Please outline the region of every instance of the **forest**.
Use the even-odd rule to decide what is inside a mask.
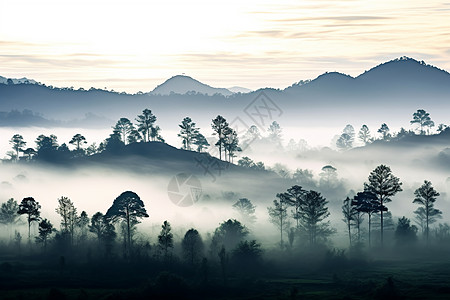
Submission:
[[[147,199],[141,198],[132,186],[112,199],[107,210],[88,213],[92,208],[80,206],[66,194],[52,200],[55,206],[46,207],[31,189],[26,191],[30,195],[20,200],[12,193],[8,199],[0,199],[0,222],[2,226],[2,239],[0,243],[0,289],[3,299],[365,299],[448,299],[450,292],[449,272],[450,230],[445,213],[446,193],[438,191],[431,181],[425,178],[419,184],[404,182],[387,163],[378,164],[364,175],[363,183],[358,190],[348,188],[343,179],[338,178],[337,168],[331,164],[321,166],[318,181],[307,168],[291,170],[284,164],[269,165],[246,156],[268,148],[281,153],[306,153],[308,146],[305,140],[283,144],[281,126],[273,120],[263,137],[257,126],[252,125],[241,135],[223,116],[219,115],[211,120],[212,137],[207,137],[189,116],[180,121],[178,136],[181,142],[180,158],[194,151],[209,163],[210,169],[190,158],[190,165],[198,176],[213,172],[212,165],[244,175],[251,174],[262,189],[269,177],[276,178],[278,191],[268,196],[272,201],[260,201],[242,193],[230,193],[222,203],[232,214],[220,220],[213,229],[187,225],[176,228],[173,220],[167,219],[151,229],[146,220],[151,219],[154,212],[148,208]],[[71,168],[82,163],[86,166],[105,156],[112,156],[119,161],[129,155],[131,147],[156,147],[165,142],[156,117],[150,109],[144,109],[133,121],[123,116],[112,128],[112,133],[98,144],[88,142],[81,133],[75,133],[70,141],[61,144],[54,134],[37,136],[34,148],[18,132],[7,141],[12,147],[0,164],[0,168]],[[436,126],[424,109],[417,109],[409,123],[416,129],[391,132],[387,124],[383,122],[375,135],[363,124],[357,134],[352,124],[347,125],[334,141],[338,153],[351,153],[352,149],[391,145],[399,141],[434,136],[448,139],[449,129],[444,123]],[[408,204],[393,214],[391,206],[406,189],[413,191]],[[193,205],[197,205],[215,193],[206,194],[206,185],[203,194]],[[264,231],[268,223],[276,233],[276,239]],[[49,210],[55,212],[59,219],[47,215]],[[89,187],[85,187],[84,196],[90,198]],[[333,194],[341,198],[338,203],[331,199]]]

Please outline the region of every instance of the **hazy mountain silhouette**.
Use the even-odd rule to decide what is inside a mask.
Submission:
[[[230,91],[234,93],[248,93],[253,91],[253,90],[246,88],[237,86],[233,86],[233,87],[227,89]]]
[[[200,82],[188,76],[181,75],[177,75],[167,80],[163,83],[155,88],[150,94],[161,95],[170,95],[171,93],[180,94],[193,93],[197,93],[209,95],[220,94],[227,96],[234,93],[224,88],[214,88],[210,86]]]
[[[26,78],[25,77],[21,78],[8,78],[1,76],[0,77],[0,83],[4,84],[8,84],[8,79],[11,79],[13,84],[37,84],[37,82],[35,80]]]
[[[283,112],[281,126],[323,126],[325,118],[328,126],[343,126],[351,122],[357,123],[376,122],[395,122],[399,115],[411,114],[419,108],[423,108],[431,112],[433,118],[447,119],[445,112],[450,109],[450,73],[410,58],[403,57],[379,65],[354,78],[347,75],[335,72],[325,73],[310,81],[295,84],[283,90],[267,88],[248,93],[237,94],[225,89],[215,89],[187,76],[174,76],[148,94],[139,93],[134,95],[95,89],[85,90],[81,89],[53,88],[42,85],[19,84],[13,85],[0,84],[0,111],[22,110],[28,109],[41,114],[45,118],[66,121],[73,119],[81,120],[86,113],[91,113],[105,119],[115,120],[124,116],[134,116],[145,108],[151,108],[161,121],[162,126],[169,124],[175,125],[183,118],[188,115],[199,122],[205,119],[206,112],[209,119],[220,113],[227,118],[245,117],[245,108],[253,102],[262,90]],[[253,121],[247,119],[248,124]]]

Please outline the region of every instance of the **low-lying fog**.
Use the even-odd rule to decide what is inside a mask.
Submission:
[[[443,218],[440,223],[448,222],[450,213],[450,200],[448,196],[450,188],[450,174],[447,169],[439,165],[438,155],[445,147],[441,145],[417,145],[417,147],[368,147],[343,151],[323,147],[329,147],[334,136],[341,133],[342,128],[328,128],[324,127],[311,130],[304,128],[283,128],[284,150],[269,148],[257,148],[253,145],[234,159],[236,163],[240,157],[248,156],[255,161],[262,161],[267,166],[277,170],[284,169],[289,175],[287,179],[269,185],[257,176],[220,176],[214,183],[209,176],[199,177],[202,184],[202,195],[199,201],[190,207],[180,207],[171,202],[168,195],[168,186],[171,176],[156,174],[144,175],[115,168],[84,167],[75,169],[23,164],[0,164],[0,203],[12,197],[19,202],[25,197],[32,196],[42,205],[41,217],[50,219],[58,229],[61,220],[55,211],[58,197],[67,196],[73,201],[79,213],[84,210],[91,216],[98,211],[105,213],[115,198],[125,191],[130,190],[136,192],[143,200],[150,216],[139,225],[139,234],[147,236],[154,242],[160,229],[160,224],[165,220],[171,221],[176,237],[181,238],[185,231],[192,227],[199,229],[203,234],[212,233],[219,223],[230,218],[238,218],[237,214],[232,208],[232,204],[240,198],[249,198],[256,206],[257,221],[255,225],[247,224],[255,238],[267,246],[274,245],[279,241],[279,230],[268,221],[267,207],[271,205],[277,193],[283,192],[294,184],[299,184],[308,189],[315,189],[327,197],[331,214],[330,219],[333,227],[337,228],[337,233],[333,237],[334,245],[345,247],[347,243],[345,225],[342,221],[341,205],[346,196],[352,197],[355,193],[362,190],[370,172],[379,164],[385,164],[391,167],[394,175],[401,179],[403,191],[397,194],[387,206],[392,213],[394,222],[402,215],[412,219],[417,205],[412,203],[415,190],[426,180],[430,180],[437,191],[441,194],[436,202],[435,207],[443,211]],[[1,136],[0,150],[2,154],[11,149],[7,142],[13,134],[20,133],[31,148],[34,146],[34,141],[39,134],[55,134],[60,144],[69,142],[73,134],[80,133],[86,137],[89,146],[92,142],[100,143],[111,133],[112,129],[53,128],[1,128],[0,132]],[[333,187],[320,184],[321,167],[331,165],[337,169],[338,178]],[[296,169],[307,169],[313,172],[313,182],[304,184],[291,178]],[[286,145],[290,138],[306,140],[309,146],[302,150],[286,150]],[[168,143],[178,148],[181,144],[176,131],[163,129],[162,134]],[[209,127],[204,133],[211,134]],[[23,225],[23,236],[27,230]]]

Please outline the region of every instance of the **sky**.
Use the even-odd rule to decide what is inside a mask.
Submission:
[[[450,71],[450,2],[441,1],[391,0],[304,1],[272,0],[220,1],[213,0],[197,1],[175,0],[152,1],[54,0],[0,0],[0,75],[9,78],[27,77],[49,85],[60,87],[106,88],[133,93],[150,91],[167,79],[175,75],[185,74],[214,87],[240,86],[253,89],[265,87],[284,88],[301,80],[312,79],[325,72],[337,71],[355,76],[383,62],[403,56],[412,57]]]

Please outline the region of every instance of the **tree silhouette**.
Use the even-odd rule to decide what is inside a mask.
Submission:
[[[300,216],[300,211],[302,203],[302,202],[307,191],[302,188],[302,187],[298,185],[295,185],[290,188],[287,191],[284,195],[285,195],[286,202],[295,209],[292,212],[292,216],[296,221],[296,227],[298,230],[299,226]]]
[[[372,216],[377,213],[381,211],[387,211],[387,208],[383,205],[381,207],[377,197],[374,193],[370,192],[358,192],[354,198],[352,204],[358,212],[365,213],[368,215],[368,236],[369,248],[371,245],[371,232]]]
[[[410,225],[410,220],[407,218],[403,216],[403,217],[398,219],[398,223],[395,232],[395,239],[396,237],[398,245],[407,246],[412,242],[415,242],[417,238],[416,234],[417,232],[417,227],[414,225]]]
[[[158,241],[159,247],[163,250],[164,254],[164,258],[167,259],[169,258],[169,250],[173,248],[173,235],[171,232],[171,226],[169,222],[165,221],[164,221],[161,227],[161,231],[159,235],[158,236]]]
[[[402,191],[401,186],[402,184],[399,179],[393,175],[391,170],[389,166],[383,165],[379,165],[370,173],[368,179],[369,183],[364,183],[364,188],[366,192],[370,192],[376,195],[377,199],[377,204],[380,209],[380,223],[381,245],[383,245],[383,233],[384,229],[383,218],[383,212],[388,210],[384,210],[384,204],[392,201],[391,197],[398,193]]]
[[[370,131],[367,125],[362,125],[362,126],[358,134],[358,137],[364,144],[365,145],[369,144],[371,138],[370,133]]]
[[[203,255],[204,247],[203,241],[200,235],[196,229],[190,228],[185,234],[181,244],[184,257],[191,265],[193,265],[198,262],[199,262]]]
[[[228,251],[236,247],[238,243],[244,239],[248,234],[248,229],[244,226],[238,221],[234,219],[229,219],[220,224],[218,228],[216,228],[212,238],[212,248],[217,250],[222,246]]]
[[[413,113],[413,120],[410,121],[411,124],[417,124],[420,129],[420,135],[424,135],[426,133],[424,129],[426,127],[428,127],[428,130],[435,125],[433,121],[431,119],[429,115],[429,113],[422,109],[420,109],[416,111],[418,112]]]
[[[425,233],[427,244],[429,243],[429,225],[435,222],[439,218],[441,218],[442,212],[434,207],[434,204],[437,198],[440,194],[433,188],[430,181],[425,180],[423,185],[414,191],[415,198],[413,201],[413,203],[421,205],[423,209],[425,225]]]
[[[188,150],[192,150],[191,147],[195,139],[195,138],[199,133],[199,128],[196,127],[196,123],[192,121],[190,117],[185,117],[182,121],[180,125],[178,125],[180,128],[180,132],[178,135],[182,140],[183,147],[181,148]]]
[[[225,136],[223,142],[224,149],[226,154],[228,151],[228,162],[232,162],[234,157],[235,157],[234,153],[237,152],[242,151],[238,144],[239,144],[239,140],[236,132],[234,129],[228,128],[229,129],[225,131]]]
[[[301,203],[299,212],[300,228],[305,231],[309,238],[310,245],[314,245],[317,241],[317,237],[325,237],[332,233],[328,223],[322,223],[330,214],[327,207],[328,201],[317,192],[311,190],[305,194]]]
[[[197,149],[195,149],[199,152],[201,152],[210,145],[209,143],[203,134],[199,133],[196,133],[198,134],[194,137],[194,141],[193,144],[197,146]]]
[[[86,139],[83,135],[79,134],[75,134],[69,142],[71,144],[76,146],[76,150],[79,151],[82,149],[82,144],[86,144],[87,143]]]
[[[213,134],[215,134],[218,136],[218,140],[216,144],[215,145],[219,147],[219,159],[222,159],[222,147],[224,143],[225,133],[224,131],[228,128],[229,125],[225,118],[220,115],[219,115],[214,119],[212,121],[212,125],[211,125],[214,132]]]
[[[88,227],[90,232],[94,233],[97,237],[99,245],[104,243],[106,255],[108,254],[112,247],[112,243],[116,237],[116,233],[113,224],[100,212],[98,212],[93,215],[91,219],[91,223]]]
[[[74,231],[77,219],[77,210],[75,207],[73,202],[67,197],[61,196],[58,200],[58,206],[55,210],[61,217],[61,229],[62,233],[70,236],[70,241],[72,245],[73,243]]]
[[[159,141],[164,142],[164,140],[162,136],[160,134],[161,128],[157,125],[155,126],[153,126],[150,131],[150,137],[151,141]]]
[[[377,132],[382,134],[382,140],[387,141],[390,139],[391,135],[389,132],[390,130],[386,123],[383,123],[380,128],[379,128]]]
[[[90,220],[86,212],[87,211],[82,211],[80,215],[76,220],[76,226],[79,228],[80,232],[80,239],[81,241],[85,241],[87,238],[88,227]]]
[[[355,207],[356,206],[352,206],[352,202],[348,196],[343,202],[342,211],[344,218],[342,219],[345,223],[347,227],[348,234],[350,247],[352,246],[352,242],[351,227],[354,223],[356,216],[358,212]]]
[[[278,122],[274,121],[269,125],[268,132],[269,136],[268,137],[270,142],[274,143],[275,145],[279,147],[281,146],[282,138],[282,133],[281,135],[282,130]]]
[[[23,138],[22,135],[18,134],[16,134],[10,139],[9,143],[11,144],[13,149],[16,153],[17,160],[19,156],[19,151],[22,151],[23,147],[25,147],[26,143]]]
[[[24,150],[22,150],[23,154],[27,157],[27,160],[31,160],[32,156],[36,154],[37,152],[32,148],[28,148]]]
[[[321,168],[322,172],[319,174],[320,178],[320,184],[323,185],[330,187],[332,182],[335,182],[337,179],[337,169],[330,165],[327,165]]]
[[[233,209],[235,209],[238,213],[240,217],[240,218],[243,222],[247,222],[251,224],[254,224],[256,220],[255,211],[256,207],[249,199],[245,198],[240,198],[238,201],[233,204]]]
[[[150,141],[150,136],[151,130],[153,127],[153,125],[156,121],[156,117],[157,116],[153,115],[152,111],[148,109],[144,109],[141,115],[138,115],[136,119],[138,125],[138,129],[137,129],[142,135],[144,142],[146,142]]]
[[[19,206],[17,202],[12,198],[11,198],[6,202],[1,204],[0,211],[0,223],[6,225],[8,229],[8,233],[11,240],[11,227],[19,221],[20,216],[18,213]]]
[[[269,221],[277,227],[280,231],[280,247],[283,247],[283,231],[289,229],[289,223],[287,220],[287,207],[289,204],[289,199],[285,193],[280,193],[275,196],[280,200],[273,200],[273,207],[268,207]]]
[[[137,194],[131,191],[124,192],[115,199],[112,205],[104,216],[114,222],[121,220],[126,223],[126,247],[131,254],[132,230],[132,225],[139,223],[139,219],[141,219],[145,217],[149,217],[144,206],[143,202]]]
[[[49,237],[52,233],[56,231],[51,223],[48,219],[43,219],[43,220],[39,222],[39,226],[38,230],[39,232],[39,236],[35,238],[37,243],[42,243],[45,251],[47,247],[47,242]]]
[[[348,149],[352,147],[352,143],[353,143],[352,139],[348,134],[344,133],[343,132],[336,142],[336,146],[339,148],[344,149]]]
[[[111,128],[113,128],[114,132],[116,132],[120,135],[121,139],[124,144],[127,144],[128,138],[127,138],[129,134],[131,134],[135,129],[133,125],[129,119],[125,118],[120,118],[117,122],[115,126]]]
[[[19,208],[17,212],[18,214],[23,215],[23,214],[27,215],[28,231],[28,238],[29,244],[31,241],[31,230],[30,232],[32,222],[38,222],[40,219],[40,211],[39,211],[41,207],[37,201],[35,201],[35,199],[31,197],[27,197],[23,199],[19,205]]]

